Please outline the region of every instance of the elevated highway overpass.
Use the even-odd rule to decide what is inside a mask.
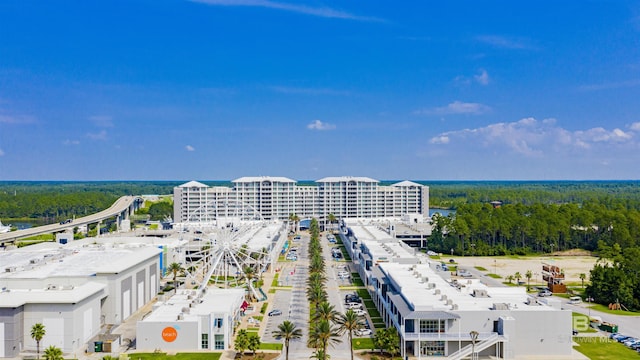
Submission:
[[[138,196],[123,196],[117,200],[109,208],[94,214],[75,219],[69,223],[59,224],[52,224],[14,231],[6,233],[0,234],[0,245],[3,244],[13,242],[19,239],[44,234],[61,232],[79,226],[87,225],[101,222],[110,218],[116,217],[118,224],[121,220],[128,219],[131,214],[139,207],[142,202],[142,198]]]

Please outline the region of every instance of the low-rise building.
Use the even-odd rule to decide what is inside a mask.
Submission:
[[[378,224],[347,223],[340,234],[386,325],[397,328],[401,343],[400,355],[413,357],[432,356],[459,359],[470,356],[474,352],[480,356],[511,359],[532,356],[542,356],[555,359],[570,358],[572,349],[572,317],[570,311],[564,310],[552,302],[540,302],[534,297],[527,294],[524,287],[508,287],[488,286],[479,279],[472,278],[456,279],[438,263],[383,231]]]
[[[241,308],[244,301],[245,289],[220,289],[207,288],[200,290],[181,290],[176,294],[163,302],[155,303],[153,312],[142,320],[137,322],[137,350],[153,350],[157,349],[168,350],[225,350],[232,347],[231,339],[233,334],[234,326],[239,320]]]

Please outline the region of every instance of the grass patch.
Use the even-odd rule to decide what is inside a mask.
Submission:
[[[263,316],[253,316],[254,319],[261,321],[263,320]]]
[[[442,258],[438,255],[433,255],[428,257],[431,259],[438,260],[439,260]]]
[[[503,277],[497,274],[490,273],[485,276],[487,276],[495,279],[499,279]]]
[[[517,283],[513,283],[506,281],[501,283],[505,284],[503,285],[512,286],[518,286],[518,284]]]
[[[583,354],[592,360],[623,359],[631,359],[638,358],[637,352],[628,348],[614,340],[604,337],[574,337],[574,341],[579,345],[574,347],[574,349]]]
[[[261,343],[259,349],[262,350],[276,350],[281,351],[283,348],[283,344],[281,343]]]
[[[280,272],[276,273],[273,280],[271,284],[271,287],[275,287],[278,286],[278,280],[280,273],[278,273]]]
[[[372,301],[371,295],[369,294],[368,290],[364,289],[358,289],[357,292],[358,296],[362,298],[362,299],[366,301],[367,300]]]
[[[374,349],[374,345],[373,340],[372,338],[355,338],[353,339],[352,340],[352,346],[354,350],[365,350]]]
[[[277,290],[272,288],[268,290],[268,293],[271,294],[275,293],[276,291]]]
[[[609,310],[607,306],[599,304],[595,304],[588,307],[591,308],[591,309],[611,314],[627,316],[640,316],[640,312],[627,311],[621,310]]]
[[[580,324],[589,324],[589,320],[588,316],[580,313],[572,312],[572,317],[574,320],[574,324],[576,324],[575,319],[580,319],[579,325]],[[584,331],[580,330],[580,326],[578,327],[574,326],[574,328],[580,332],[578,333],[595,333],[598,331],[590,326],[585,330]]]
[[[41,234],[35,236],[29,237],[22,239],[22,242],[27,241],[35,242],[38,241],[51,241],[55,240],[55,236],[52,234]]]
[[[205,353],[178,353],[175,355],[168,355],[165,353],[134,353],[128,354],[128,358],[132,360],[161,360],[165,359],[176,360],[217,360],[221,358],[222,353],[207,352]]]
[[[475,270],[476,268],[477,270],[486,272],[487,270],[487,269],[481,266],[475,266]]]
[[[268,306],[268,302],[264,302],[261,307],[260,313],[264,315]]]

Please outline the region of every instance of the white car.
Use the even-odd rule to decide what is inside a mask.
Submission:
[[[360,308],[356,308],[354,311],[356,315],[360,316],[364,316],[366,315],[366,311],[364,311],[364,310]]]
[[[372,335],[372,330],[368,329],[358,329],[360,330],[356,330],[355,333],[358,336],[367,336]]]

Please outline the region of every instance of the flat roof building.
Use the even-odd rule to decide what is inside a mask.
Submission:
[[[232,181],[233,187],[218,186],[212,187],[196,181],[191,181],[174,188],[174,221],[179,223],[205,221],[234,216],[247,220],[258,216],[266,220],[287,220],[291,214],[295,214],[300,218],[317,218],[322,221],[326,221],[329,214],[333,214],[337,218],[365,218],[400,217],[406,214],[421,214],[428,217],[429,192],[428,187],[414,182],[403,181],[387,186],[380,185],[378,180],[365,177],[328,177],[317,180],[315,185],[298,185],[296,181],[283,177],[242,177]]]
[[[219,289],[207,288],[203,290],[182,290],[162,303],[156,303],[152,313],[137,323],[137,350],[153,350],[157,349],[170,350],[225,350],[232,347],[231,341],[235,324],[239,321],[241,307],[244,301],[245,289]]]
[[[554,359],[571,358],[572,346],[572,320],[571,311],[561,310],[559,301],[552,299],[541,301],[527,294],[524,287],[489,286],[479,279],[453,277],[449,271],[445,271],[440,262],[431,260],[426,256],[393,237],[378,224],[364,224],[360,222],[344,222],[340,235],[372,297],[386,325],[397,328],[401,342],[401,355],[420,358],[433,356],[460,359],[470,356],[473,350],[478,356],[515,359],[530,356],[541,356]]]
[[[118,243],[114,240],[85,239],[66,244],[46,243],[0,252],[0,357],[16,357],[22,352],[35,352],[36,343],[30,336],[31,327],[37,323],[43,323],[48,334],[41,341],[41,350],[53,344],[65,353],[81,351],[89,340],[96,335],[104,324],[118,325],[154,297],[158,292],[161,274],[159,267],[161,249],[152,245]]]

